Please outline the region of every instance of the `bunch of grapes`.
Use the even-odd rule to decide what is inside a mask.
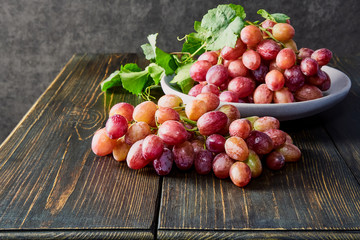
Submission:
[[[242,29],[239,37],[234,48],[226,47],[218,51],[211,51],[203,53],[192,66],[190,70],[190,75],[192,79],[199,83],[190,90],[188,94],[195,97],[200,93],[210,92],[218,96],[220,100],[225,102],[258,103],[262,104],[273,103],[288,103],[296,101],[305,101],[319,98],[323,96],[323,91],[330,89],[331,81],[329,75],[320,68],[329,63],[332,57],[332,52],[326,48],[322,48],[315,51],[308,48],[301,48],[299,51],[294,40],[295,31],[290,23],[277,23],[270,20],[266,20],[259,25],[248,25]]]
[[[270,116],[241,118],[239,110],[234,106],[230,104],[219,107],[220,100],[218,96],[212,93],[202,93],[185,106],[180,96],[172,95],[165,95],[160,98],[157,105],[151,101],[145,101],[135,107],[128,103],[122,102],[115,105],[111,108],[105,127],[95,133],[92,140],[92,151],[97,155],[102,157],[111,153],[116,161],[126,161],[129,168],[134,169],[140,169],[151,164],[158,175],[166,175],[170,173],[174,165],[181,170],[188,170],[194,167],[198,174],[208,174],[212,171],[216,177],[223,179],[230,177],[233,183],[240,187],[246,186],[252,178],[257,178],[261,173],[264,165],[273,170],[278,170],[284,167],[285,162],[294,162],[299,160],[302,152],[294,145],[290,136],[285,132],[279,129],[281,123],[275,118]]]

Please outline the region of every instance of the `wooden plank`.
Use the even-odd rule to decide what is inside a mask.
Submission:
[[[249,185],[244,188],[238,188],[228,180],[219,180],[212,175],[200,176],[193,171],[187,172],[175,171],[168,176],[163,178],[163,187],[159,218],[159,231],[165,234],[167,230],[196,231],[208,232],[226,230],[272,230],[278,232],[286,230],[324,230],[360,230],[360,188],[355,178],[337,151],[317,117],[311,117],[303,120],[284,122],[281,128],[288,132],[302,151],[303,155],[302,160],[296,163],[288,163],[284,169],[276,172],[266,169],[260,177],[251,181]],[[164,239],[172,235],[163,235]]]
[[[332,138],[338,150],[357,179],[360,183],[360,124],[359,126],[360,118],[360,56],[355,56],[351,57],[343,58],[334,57],[331,65],[348,75],[352,82],[352,86],[348,95],[344,100],[344,101],[337,105],[333,108],[321,114],[325,126],[328,133]]]
[[[148,168],[137,171],[130,170],[125,163],[118,163],[110,157],[97,157],[91,151],[91,138],[95,130],[104,126],[110,107],[121,100],[136,104],[142,101],[139,98],[119,90],[103,94],[100,89],[100,82],[122,64],[139,61],[135,54],[93,55],[75,55],[51,85],[0,147],[0,231],[35,229],[50,230],[55,229],[59,230],[108,229],[124,230],[135,234],[137,230],[150,232],[156,210],[155,206],[159,185],[159,177]]]

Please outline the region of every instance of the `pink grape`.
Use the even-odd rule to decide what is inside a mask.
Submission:
[[[241,117],[240,110],[239,112],[238,108],[231,104],[224,104],[217,110],[226,114],[228,118],[230,121],[231,122],[235,120],[240,118]]]
[[[208,84],[206,85],[202,88],[201,93],[211,92],[212,93],[218,96],[220,95],[220,89],[218,88],[219,87],[213,84]]]
[[[202,89],[205,85],[202,84],[198,84],[194,86],[189,90],[188,95],[191,96],[195,97],[201,93]]]
[[[112,153],[113,150],[116,144],[116,139],[110,139],[107,134],[105,128],[103,128],[95,132],[94,137],[93,135],[91,146],[93,153],[99,156],[105,156],[111,153]]]
[[[249,120],[245,119],[237,119],[232,122],[229,127],[229,132],[230,136],[236,136],[242,138],[242,139],[246,139],[249,135],[251,131],[251,124]]]
[[[201,134],[207,136],[211,135],[218,132],[224,128],[227,125],[228,119],[226,114],[220,111],[211,111],[213,112],[208,112],[204,114],[198,119],[197,124],[198,129],[200,133]]]
[[[278,152],[282,154],[285,158],[285,162],[295,162],[300,160],[301,156],[301,152],[299,148],[293,144],[289,143],[285,143],[283,146],[275,150]]]
[[[155,113],[157,109],[157,105],[154,102],[150,101],[145,101],[136,106],[133,113],[133,119],[138,122],[144,122],[154,127],[156,126],[155,121]]]
[[[213,158],[212,169],[216,177],[221,179],[225,179],[229,177],[229,172],[231,167],[235,161],[229,157],[226,153],[220,153]]]
[[[164,148],[162,153],[161,156],[153,161],[153,166],[155,170],[158,175],[163,176],[168,175],[171,171],[173,165],[174,157],[171,150]]]
[[[323,71],[319,69],[315,75],[311,76],[306,79],[307,83],[309,83],[313,85],[320,86],[327,80],[327,75]]]
[[[144,140],[140,140],[138,141],[132,145],[128,153],[126,160],[128,167],[132,169],[140,169],[144,167],[150,163],[151,161],[144,158],[142,152],[142,145]]]
[[[180,107],[183,103],[182,99],[178,96],[173,94],[166,94],[159,98],[158,103],[159,104],[157,104],[159,108],[165,107],[170,108]]]
[[[242,59],[243,63],[245,67],[251,70],[255,70],[260,67],[261,62],[261,58],[259,54],[255,51],[250,49],[251,50],[248,50],[243,54]]]
[[[220,102],[220,100],[218,96],[212,93],[208,92],[206,93],[200,93],[200,94],[196,96],[196,99],[204,101],[207,109],[206,111],[210,111],[214,110],[219,106]]]
[[[316,60],[320,66],[323,66],[329,63],[332,57],[332,53],[329,49],[323,48],[316,50],[313,54],[312,52],[311,58]]]
[[[217,53],[213,51],[208,51],[210,52],[205,52],[199,56],[198,60],[205,60],[209,62],[213,65],[216,65],[218,61],[218,57],[219,57]]]
[[[179,113],[173,109],[172,108],[164,107],[160,107],[155,113],[155,118],[158,123],[161,124],[168,120],[172,120],[179,121],[180,119]]]
[[[219,100],[225,102],[238,102],[238,95],[235,93],[231,91],[224,91],[222,92],[221,92],[219,96]]]
[[[206,80],[206,75],[208,71],[212,66],[213,65],[209,62],[204,60],[200,60],[198,61],[197,61],[191,66],[190,71],[190,75],[193,80],[198,82],[202,82]]]
[[[274,148],[277,148],[281,146],[285,143],[286,139],[286,133],[279,129],[269,129],[263,132],[268,135],[272,140],[274,145]]]
[[[312,100],[323,97],[323,95],[320,89],[314,85],[304,84],[302,87],[297,90],[294,94],[295,99],[298,101],[305,101]]]
[[[121,115],[117,114],[115,114],[108,119],[105,126],[107,134],[111,139],[117,139],[125,135],[128,129],[128,122],[126,118]]]
[[[305,76],[311,76],[316,75],[319,69],[319,65],[317,61],[311,58],[305,58],[301,61],[300,68],[302,72]]]
[[[110,109],[109,116],[110,117],[116,114],[118,114],[123,116],[128,120],[126,121],[131,122],[133,119],[132,114],[133,116],[134,106],[128,103],[124,102],[121,102],[116,104]]]
[[[226,46],[221,50],[221,57],[226,60],[234,60],[240,57],[245,52],[247,47],[246,44],[243,43],[240,38],[239,38],[236,43],[234,48],[233,48]]]
[[[228,90],[234,92],[238,95],[238,98],[244,98],[250,95],[254,91],[255,87],[255,83],[252,79],[245,77],[236,77],[230,81],[228,86]]]
[[[302,59],[309,57],[310,58],[312,54],[314,51],[314,50],[307,48],[302,48],[300,49],[299,50],[298,56],[301,60]]]
[[[295,52],[291,49],[289,48],[285,48],[281,50],[280,51],[276,57],[276,65],[282,69],[284,69],[284,70],[292,67],[296,62],[296,57]]]
[[[228,72],[227,68],[222,65],[214,65],[207,71],[206,76],[206,80],[209,84],[213,84],[217,86],[219,86],[227,81],[228,77]]]
[[[181,170],[187,170],[191,168],[194,162],[195,154],[193,147],[191,143],[187,141],[184,142],[176,145],[175,145],[172,151],[173,151],[174,159],[176,166]]]
[[[253,126],[255,130],[263,132],[270,129],[279,129],[280,127],[280,123],[278,119],[274,117],[268,116],[264,116],[264,117],[257,118],[253,124]]]
[[[328,91],[326,90],[330,89],[331,85],[331,81],[329,75],[325,72],[323,73],[326,75],[326,79],[325,80],[322,84],[318,86],[321,91]]]
[[[234,78],[240,76],[247,76],[248,72],[248,70],[243,63],[242,59],[237,59],[230,62],[227,68],[228,68],[228,73],[231,78]]]
[[[159,137],[156,135],[149,135],[143,140],[142,147],[142,153],[144,158],[151,161],[156,159],[160,157],[163,152],[164,146],[164,144],[160,137]]]
[[[262,34],[259,28],[253,25],[248,25],[241,30],[240,35],[242,41],[246,44],[251,47],[254,46],[256,46],[263,38]]]
[[[254,91],[253,95],[253,99],[254,103],[259,104],[267,104],[272,102],[273,98],[273,91],[272,91],[268,88],[266,84],[260,84]],[[277,70],[272,70],[275,71]]]
[[[281,49],[280,47],[274,40],[270,39],[264,39],[257,45],[256,50],[258,52],[262,59],[267,60],[271,60],[275,59],[277,55],[280,51]]]
[[[151,130],[149,125],[147,123],[143,122],[139,122],[132,124],[128,129],[127,133],[125,135],[125,142],[129,145],[131,145],[140,140],[151,134]]]
[[[158,130],[158,136],[162,139],[165,144],[171,145],[175,145],[183,143],[187,138],[187,132],[185,128],[180,122],[172,120],[168,120],[161,125]]]
[[[251,178],[251,171],[249,166],[243,162],[235,162],[231,167],[229,171],[230,178],[235,185],[239,187],[243,187],[245,186],[250,182]]]
[[[293,95],[288,88],[285,87],[279,90],[274,92],[273,97],[273,102],[276,103],[289,103],[294,102],[294,97]]]
[[[247,159],[249,152],[248,146],[247,145],[245,141],[241,138],[236,136],[231,136],[233,137],[228,138],[225,143],[225,151],[228,156],[233,159],[239,161],[243,161]]]
[[[285,79],[284,76],[280,71],[276,70],[270,70],[272,71],[268,72],[265,78],[265,82],[267,87],[272,91],[276,91],[282,89],[285,83]]]

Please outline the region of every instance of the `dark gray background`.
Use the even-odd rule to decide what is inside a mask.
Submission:
[[[32,105],[43,92],[74,53],[100,53],[141,52],[140,45],[146,42],[146,35],[159,31],[158,46],[164,50],[171,51],[180,50],[181,45],[176,38],[192,31],[194,21],[201,19],[208,9],[213,8],[222,3],[233,3],[243,5],[250,21],[261,19],[255,12],[262,7],[270,12],[284,12],[292,18],[291,22],[296,31],[294,39],[299,47],[309,47],[314,49],[324,47],[331,49],[334,53],[340,56],[359,54],[359,24],[360,0],[281,0],[277,1],[263,0],[226,1],[204,0],[186,0],[182,1],[160,0],[153,1],[129,0],[14,0],[0,0],[0,114],[0,142],[2,142]]]

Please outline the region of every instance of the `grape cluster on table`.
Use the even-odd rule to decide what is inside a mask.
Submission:
[[[219,107],[220,100],[217,95],[202,93],[189,103],[185,105],[180,97],[175,95],[164,95],[159,99],[157,104],[151,101],[145,101],[135,107],[127,102],[118,103],[111,108],[105,127],[95,132],[92,141],[92,151],[99,156],[105,156],[111,154],[116,161],[125,161],[130,169],[140,169],[151,164],[157,174],[163,176],[169,174],[174,166],[184,171],[194,168],[198,174],[212,174],[221,179],[230,178],[235,185],[241,187],[246,186],[252,178],[256,178],[262,173],[263,165],[273,170],[278,170],[283,168],[286,162],[295,162],[301,158],[301,151],[294,145],[290,136],[285,132],[279,129],[280,123],[276,118],[269,116],[261,117],[257,116],[242,118],[238,109],[230,104]]]
[[[296,101],[306,101],[323,97],[323,92],[329,89],[331,85],[330,76],[320,68],[329,63],[332,57],[332,52],[326,48],[322,48],[315,51],[309,48],[302,48],[298,51],[294,39],[295,31],[290,23],[277,23],[270,20],[266,20],[259,25],[248,25],[242,29],[239,37],[234,48],[227,46],[217,51],[210,51],[203,53],[191,67],[190,76],[197,84],[190,90],[188,94],[195,97],[201,93],[210,93],[219,96],[220,100],[226,102],[254,103],[258,104],[279,103],[290,103]]]

